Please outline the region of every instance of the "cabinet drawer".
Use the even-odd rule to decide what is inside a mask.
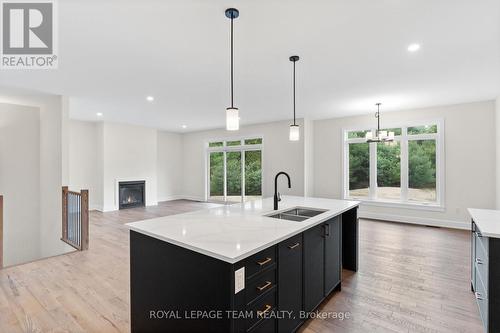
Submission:
[[[273,247],[268,248],[246,259],[245,264],[246,276],[247,280],[251,278],[256,274],[272,266],[276,266],[276,246],[271,246]]]
[[[488,291],[488,286],[489,280],[488,282],[489,275],[488,273],[489,259],[483,246],[478,240],[476,244],[474,263],[474,268],[476,272],[475,280],[477,285],[479,279],[482,282],[485,288],[485,291]]]
[[[250,333],[271,333],[276,331],[276,319],[272,318],[268,319],[266,319],[259,323],[248,332]]]
[[[481,280],[477,278],[476,283],[476,289],[475,295],[479,308],[480,316],[486,331],[488,331],[488,299],[486,290]]]
[[[265,316],[268,315],[271,311],[275,311],[276,305],[276,287],[273,287],[273,289],[262,297],[258,299],[252,304],[247,307],[247,311],[251,311],[252,315],[248,320],[248,324],[247,328],[251,329],[258,323],[263,320],[265,320]]]
[[[271,269],[255,275],[248,281],[246,291],[246,304],[253,302],[257,298],[270,290],[275,287],[276,283],[276,269]]]
[[[285,258],[289,256],[293,256],[301,253],[303,244],[302,238],[302,234],[299,234],[284,241],[279,244],[279,250],[278,248],[280,258]]]
[[[479,245],[481,245],[487,257],[489,256],[488,252],[487,252],[489,248],[489,238],[487,237],[482,236],[480,231],[476,226],[476,230],[474,234],[475,235],[476,251],[477,251]]]

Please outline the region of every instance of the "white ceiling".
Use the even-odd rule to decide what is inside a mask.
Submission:
[[[97,121],[96,113],[102,112],[105,120],[125,122],[155,127],[173,131],[190,131],[225,126],[225,109],[229,104],[229,20],[224,17],[224,9],[233,6],[240,10],[240,17],[235,22],[235,106],[239,107],[242,125],[291,118],[291,64],[287,58],[295,53],[302,58],[297,64],[297,117],[324,118],[373,113],[375,102],[383,102],[382,110],[387,111],[492,99],[500,94],[500,1],[496,0],[259,0],[233,1],[211,0],[135,0],[65,0],[59,2],[59,69],[50,71],[0,71],[0,84],[71,96],[71,118]],[[408,44],[421,43],[421,50],[413,54],[407,51]],[[150,94],[156,100],[151,104],[144,99]]]

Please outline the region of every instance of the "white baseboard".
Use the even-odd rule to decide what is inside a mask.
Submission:
[[[175,200],[179,200],[184,199],[184,196],[180,195],[170,195],[172,196],[160,197],[158,198],[158,202],[171,201]]]
[[[103,212],[103,208],[102,205],[92,204],[93,205],[89,205],[89,210],[92,210],[90,211],[94,210],[98,211]]]
[[[179,195],[178,195],[174,195],[172,196],[162,197],[158,199],[158,202],[168,201],[177,200],[185,200],[198,201],[205,202],[205,198],[200,196]]]
[[[468,230],[470,229],[470,224],[465,222],[449,220],[428,218],[409,216],[404,216],[388,214],[373,213],[371,212],[359,211],[357,215],[361,218],[387,221],[414,224],[430,226],[450,228]]]
[[[182,199],[186,200],[190,200],[195,201],[205,202],[205,198],[201,196],[195,196],[185,195],[181,195]]]
[[[118,210],[114,205],[110,205],[106,206],[102,206],[102,210],[100,211],[105,212],[110,212]]]

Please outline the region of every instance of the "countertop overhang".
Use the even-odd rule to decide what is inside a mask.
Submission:
[[[500,210],[480,209],[468,208],[469,215],[470,215],[479,229],[482,235],[487,237],[500,238]]]
[[[346,211],[359,206],[360,202],[354,201],[292,196],[283,196],[279,210],[273,211],[273,199],[269,198],[246,202],[241,204],[228,205],[181,214],[145,220],[126,224],[130,230],[215,258],[230,263],[235,263],[258,252],[304,231]],[[290,221],[272,218],[265,215],[284,211],[296,207],[304,207],[327,210],[325,212],[301,222]]]

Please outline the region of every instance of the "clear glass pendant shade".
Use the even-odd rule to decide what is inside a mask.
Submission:
[[[300,139],[300,129],[299,125],[290,125],[289,140],[292,141],[299,141]]]
[[[239,108],[230,107],[226,109],[226,129],[229,131],[235,131],[239,130]]]

